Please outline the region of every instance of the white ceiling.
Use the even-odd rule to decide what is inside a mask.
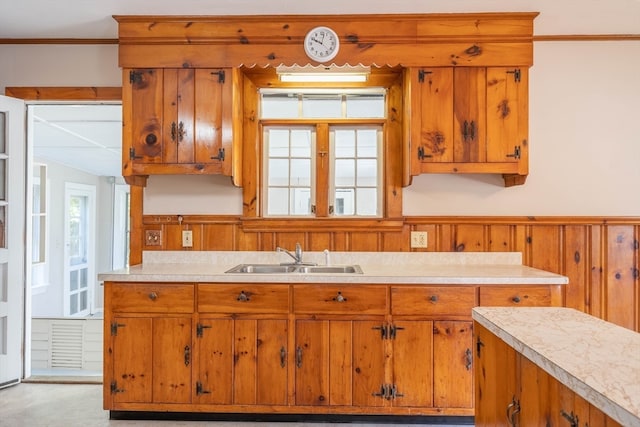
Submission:
[[[121,176],[121,144],[122,138],[121,105],[92,104],[94,105],[32,105],[29,109],[33,124],[32,135],[34,159],[47,162],[51,161],[89,173],[100,176]]]
[[[600,34],[640,34],[640,0],[384,0],[325,0],[318,2],[295,0],[156,0],[151,2],[146,0],[0,0],[0,38],[117,38],[117,24],[112,15],[279,15],[283,14],[434,13],[531,11],[541,12],[534,22],[535,35]],[[38,106],[35,116],[35,155],[99,175],[121,176],[121,115],[119,106],[56,106]]]

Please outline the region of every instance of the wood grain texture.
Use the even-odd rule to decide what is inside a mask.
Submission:
[[[201,247],[205,250],[275,250],[276,245],[291,248],[299,241],[306,251],[409,251],[443,252],[452,251],[513,251],[522,253],[524,264],[569,276],[569,285],[562,288],[560,299],[565,305],[640,332],[640,279],[637,272],[640,235],[640,218],[636,217],[411,217],[393,220],[354,220],[326,219],[296,221],[249,219],[231,216],[184,215],[180,225],[176,215],[140,215],[140,228],[132,227],[132,260],[141,259],[142,250],[196,250]],[[409,236],[411,230],[427,231],[429,246],[425,249],[410,249]],[[163,246],[145,246],[143,236],[146,229],[163,230]],[[194,230],[194,249],[179,248],[182,229]]]

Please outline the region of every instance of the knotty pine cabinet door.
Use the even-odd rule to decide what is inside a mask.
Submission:
[[[433,390],[434,397],[433,406],[443,408],[473,408],[473,355],[472,351],[473,331],[473,323],[469,321],[435,321],[433,328],[433,355],[434,359],[433,366]]]
[[[518,389],[519,377],[518,359],[516,352],[495,335],[479,324],[474,322],[475,390],[475,426],[480,427],[491,427],[508,425],[507,414],[511,417],[517,417],[519,397]]]
[[[504,173],[506,185],[522,184],[513,175],[526,176],[528,168],[528,70],[503,67],[435,67],[426,69],[412,68],[408,70],[408,92],[411,98],[411,123],[409,127],[409,163],[412,176],[424,173]]]
[[[191,379],[192,360],[193,356],[191,334],[192,320],[190,316],[170,317],[141,317],[115,316],[113,320],[111,339],[113,373],[109,376],[112,380],[110,390],[114,403],[190,403],[192,394]]]
[[[296,320],[295,325],[295,405],[330,406],[358,406],[367,407],[388,405],[384,400],[375,396],[385,382],[385,374],[386,348],[380,333],[383,319],[378,321],[368,320],[359,321],[339,320]]]
[[[404,321],[394,320],[391,326],[392,333],[389,341],[392,347],[392,373],[389,381],[392,391],[391,395],[386,397],[392,401],[393,406],[406,407],[433,407],[433,360],[434,350],[433,335],[434,321],[426,321],[408,320]]]
[[[231,174],[232,136],[232,85],[230,81],[236,73],[223,69],[145,69],[125,70],[123,90],[123,176],[159,174]]]
[[[249,318],[237,319],[201,317],[197,326],[196,348],[199,364],[196,375],[197,379],[195,402],[202,404],[269,405],[287,405],[288,359],[287,319],[263,319]]]

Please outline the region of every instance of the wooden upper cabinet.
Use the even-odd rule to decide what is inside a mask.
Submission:
[[[403,137],[402,185],[409,185],[412,176],[423,173],[497,173],[503,175],[507,186],[524,183],[528,172],[528,96],[527,70],[533,63],[533,22],[537,12],[504,13],[235,16],[118,16],[119,64],[123,69],[123,175],[129,184],[145,185],[148,174],[224,174],[232,177],[235,185],[242,186],[241,172],[243,151],[252,156],[256,146],[255,125],[257,105],[243,105],[242,93],[245,79],[240,70],[295,65],[320,65],[305,54],[304,37],[320,22],[334,30],[340,39],[340,50],[332,62],[337,66],[352,65],[401,67],[405,69],[403,107],[394,110],[393,124],[402,128]]]
[[[155,68],[151,69],[125,69],[124,74],[123,99],[123,175],[131,185],[144,185],[148,174],[215,174],[232,175],[233,133],[233,79],[237,72],[229,69]]]
[[[431,68],[410,68],[405,79],[407,94],[411,99],[409,116],[408,145],[410,175],[416,175],[423,173],[502,173],[507,186],[523,184],[528,172],[528,70],[524,68],[492,67],[435,67]]]

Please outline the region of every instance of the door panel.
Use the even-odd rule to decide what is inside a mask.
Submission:
[[[397,392],[402,395],[394,400],[394,406],[412,406],[429,407],[433,406],[433,344],[432,340],[433,332],[433,321],[398,321],[393,323],[397,330],[394,342],[393,360],[393,370],[394,382],[397,388]]]
[[[113,376],[117,390],[113,395],[114,403],[127,402],[152,402],[152,368],[151,364],[152,350],[152,318],[145,318],[118,317],[113,319],[117,329],[113,337]],[[131,348],[136,348],[136,352],[129,352]]]
[[[0,387],[18,382],[22,376],[22,338],[24,327],[23,309],[24,305],[23,295],[24,289],[24,260],[25,250],[24,246],[25,224],[25,132],[25,105],[23,101],[7,97],[0,96]]]
[[[153,401],[159,403],[190,403],[192,390],[191,383],[191,371],[193,356],[191,337],[191,317],[180,317],[178,318],[153,318]]]

